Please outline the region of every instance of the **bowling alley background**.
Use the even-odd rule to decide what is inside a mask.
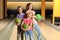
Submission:
[[[60,7],[59,3],[60,1],[58,0],[59,1],[55,0],[45,0],[46,1],[43,3],[42,2],[43,0],[1,0],[0,3],[0,20],[5,18],[8,17],[9,17],[16,16],[17,10],[17,6],[20,5],[23,7],[24,11],[23,12],[27,11],[26,10],[26,4],[30,2],[33,4],[33,7],[36,12],[37,13],[41,14],[46,20],[47,18],[50,19],[53,24],[55,24],[55,20],[58,19],[57,21],[59,21],[60,19],[60,15],[59,8],[60,10],[59,6]],[[43,8],[45,8],[45,12],[43,13],[42,14],[43,9],[42,11],[42,3],[44,6],[44,3],[45,3],[45,6]],[[12,15],[13,16],[11,16],[11,15]]]
[[[6,18],[9,18],[10,21],[12,21],[12,25],[13,25],[13,23],[14,21],[11,20],[10,19],[13,19],[16,18],[16,15],[17,15],[17,7],[20,5],[20,6],[22,6],[24,14],[26,10],[26,5],[27,3],[32,3],[33,4],[33,8],[36,13],[36,14],[41,14],[45,21],[45,22],[48,22],[48,23],[41,22],[41,24],[39,23],[40,27],[41,27],[41,31],[42,31],[42,39],[46,38],[47,40],[60,40],[60,36],[59,36],[60,35],[60,0],[0,0],[0,24],[2,24],[2,26],[0,25],[0,28],[1,30],[4,30],[4,31],[0,31],[0,35],[2,34],[3,35],[3,32],[5,34],[5,31],[2,26],[4,26],[4,24],[6,24],[6,23],[8,24],[7,22],[9,21],[7,21],[5,22],[5,20]],[[10,32],[13,26],[13,29],[11,33],[7,33],[8,34],[8,36],[5,37],[5,39],[9,39],[9,40],[12,40],[13,39],[13,40],[17,40],[17,28],[16,25],[12,26],[11,29],[9,28],[10,31],[9,32]],[[7,25],[6,27],[4,27],[4,28],[7,28],[6,30],[8,31],[7,29],[8,29]],[[4,36],[1,38],[1,36],[0,37],[1,39],[3,39],[4,38]],[[4,22],[1,22],[2,20],[4,20]],[[50,26],[50,24],[49,23],[51,23],[52,25]],[[9,36],[9,34],[11,35]],[[7,38],[9,36],[9,38]],[[9,24],[11,26],[11,25]],[[5,23],[4,23],[5,22]],[[49,25],[48,24],[49,24]]]

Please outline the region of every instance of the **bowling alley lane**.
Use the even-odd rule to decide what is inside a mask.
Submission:
[[[60,31],[59,31],[53,28],[54,28],[46,24],[46,23],[43,22],[38,23],[40,27],[41,30],[42,36],[41,36],[41,40],[60,40]],[[8,33],[7,35],[10,35],[9,40],[12,40],[13,39],[13,40],[17,40],[17,26],[15,24],[13,29],[12,31],[11,34]],[[36,37],[34,38],[36,40],[35,38],[37,37],[35,33],[34,34]],[[5,37],[5,38],[7,38]],[[11,29],[10,30],[11,30]],[[10,32],[10,31],[9,32]],[[45,39],[44,39],[45,38]]]
[[[42,35],[41,38],[41,40],[60,40],[60,31],[59,31],[54,28],[43,22],[39,22],[41,23],[38,23],[40,27]],[[17,40],[17,34],[18,36],[17,31],[17,27],[16,24],[12,32],[9,40],[14,39],[12,40]],[[34,33],[34,39],[36,40],[36,36],[37,37],[36,33]],[[14,35],[14,36],[13,37],[13,35]]]
[[[58,31],[54,28],[50,26],[45,23],[41,22],[42,23],[39,23],[40,28],[42,33],[46,39],[47,40],[60,40],[60,31]]]
[[[5,26],[6,28],[6,25],[12,20],[10,19],[3,19],[5,20],[1,20],[0,23],[0,32]]]
[[[9,24],[5,26],[0,32],[0,40],[9,40],[12,30],[13,30],[15,21],[13,20],[12,20],[8,23]]]

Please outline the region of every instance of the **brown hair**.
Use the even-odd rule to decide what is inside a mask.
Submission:
[[[19,7],[18,5],[17,10],[20,10],[18,9],[23,7],[20,6]]]
[[[19,6],[17,8],[18,15],[19,14],[19,10],[18,12],[19,8],[23,8],[20,6]]]
[[[30,5],[31,4],[33,3],[28,3],[26,6],[26,10],[28,10]],[[33,11],[33,8],[32,9]]]

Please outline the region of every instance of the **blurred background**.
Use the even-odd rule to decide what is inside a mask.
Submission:
[[[24,14],[26,11],[26,4],[28,3],[32,3],[33,5],[33,9],[36,13],[37,14],[43,15],[42,16],[44,19],[44,21],[40,23],[38,23],[41,29],[42,34],[41,38],[43,39],[41,40],[60,40],[60,35],[59,37],[60,33],[60,0],[0,0],[0,36],[1,34],[0,39],[3,40],[13,40],[11,39],[16,40],[17,40],[17,27],[14,22],[14,18],[16,18],[16,16],[18,12],[17,13],[17,8],[18,6],[22,6]],[[7,36],[5,35],[8,34]],[[12,27],[13,27],[13,28],[12,29]],[[4,35],[4,33],[5,33],[5,34]],[[3,36],[2,37],[2,35],[3,35]],[[5,38],[5,36],[6,36],[6,37]]]

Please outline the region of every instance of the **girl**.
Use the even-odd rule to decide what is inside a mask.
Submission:
[[[28,35],[29,35],[31,40],[33,40],[33,33],[32,29],[33,31],[32,22],[30,11],[27,15],[27,18],[24,18],[23,23],[22,21],[21,29],[25,31],[26,38],[24,39],[28,40]],[[23,24],[27,24],[28,26],[28,28],[27,29],[23,28]]]
[[[21,18],[23,20],[25,16],[26,15],[22,12],[23,10],[21,6],[17,6],[19,7],[17,9],[19,14],[17,14],[17,18]]]
[[[28,12],[33,12],[30,14],[34,15],[32,17],[33,21],[33,25],[35,30],[36,30],[38,34],[37,38],[39,39],[37,40],[40,40],[40,34],[41,36],[40,27],[38,25],[37,21],[35,19],[35,11],[33,11],[32,4],[33,3],[28,3],[26,7],[27,11],[26,10],[26,14],[28,14]]]
[[[18,6],[17,10],[18,10],[17,18],[21,18],[23,20],[25,16],[26,15],[22,12],[23,10],[21,6]],[[23,32],[21,28],[21,23],[19,23],[18,25],[17,23],[18,29],[18,34],[20,34],[21,32],[21,40],[23,40],[23,35],[22,37],[23,33]],[[21,20],[21,22],[22,22],[22,21]],[[18,35],[18,36],[19,36],[20,35]],[[19,39],[19,38],[18,37],[18,39]]]

